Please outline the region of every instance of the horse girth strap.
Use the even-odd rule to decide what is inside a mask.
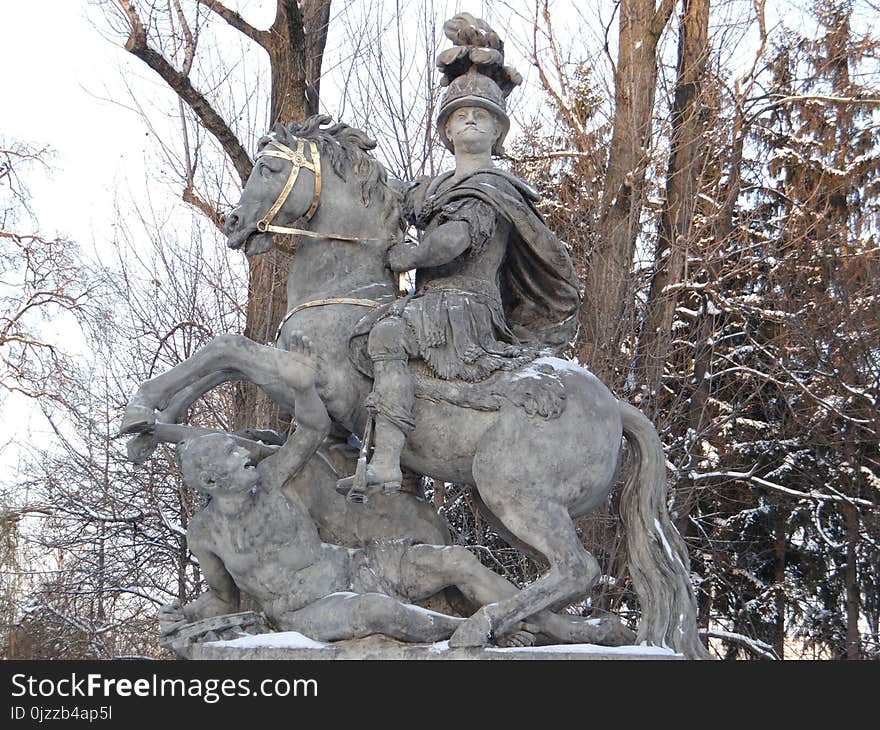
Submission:
[[[273,157],[288,160],[291,164],[291,170],[284,187],[275,202],[257,226],[258,231],[287,232],[279,227],[270,224],[286,201],[298,177],[300,170],[304,168],[312,171],[314,175],[314,189],[312,201],[309,208],[303,217],[307,221],[311,219],[319,206],[322,185],[321,166],[320,157],[317,145],[314,141],[308,141],[311,161],[305,158],[305,140],[298,139],[296,151],[279,142],[272,140],[267,144],[271,145],[276,149],[264,149],[257,157]]]
[[[381,303],[373,300],[342,297],[344,298],[329,298],[311,301],[300,304],[294,307],[287,313],[278,326],[275,338],[276,342],[280,336],[282,328],[292,316],[301,311],[310,308],[336,304],[369,307],[373,308],[381,306]]]

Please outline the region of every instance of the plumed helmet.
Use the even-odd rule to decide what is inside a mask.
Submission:
[[[503,151],[503,142],[509,129],[510,121],[506,111],[506,99],[514,87],[522,82],[522,76],[510,66],[504,66],[503,43],[497,34],[482,20],[463,12],[444,23],[444,32],[455,45],[438,55],[437,64],[443,74],[441,85],[448,87],[441,103],[437,121],[437,126],[442,142],[450,151],[454,150],[445,130],[447,120],[454,110],[470,106],[483,108],[491,112],[499,123],[499,136],[492,149],[493,155],[501,155]]]

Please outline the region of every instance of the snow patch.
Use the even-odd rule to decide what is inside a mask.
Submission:
[[[661,538],[664,547],[671,562],[678,562],[683,567],[684,567],[680,558],[674,554],[670,545],[668,542],[660,523],[655,517],[654,520],[654,524],[657,531]]]
[[[243,636],[236,639],[207,642],[212,646],[235,648],[278,648],[301,649],[322,649],[329,648],[328,644],[316,641],[296,631],[283,632]]]
[[[487,647],[486,651],[503,653],[526,652],[546,653],[551,654],[555,653],[614,654],[624,655],[629,654],[667,656],[677,656],[676,652],[669,648],[645,645],[631,646],[611,647],[588,644],[573,644],[571,645],[553,645],[533,647]]]

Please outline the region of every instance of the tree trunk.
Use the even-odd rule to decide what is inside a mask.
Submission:
[[[269,54],[271,73],[271,93],[270,124],[300,122],[318,111],[321,66],[329,25],[330,0],[276,0],[276,16],[269,30],[257,29],[220,0],[197,0],[226,23],[263,48]],[[152,68],[194,113],[207,131],[215,137],[234,166],[244,186],[252,168],[250,156],[231,128],[206,95],[195,88],[189,75],[197,45],[198,26],[190,28],[179,5],[175,4],[178,22],[187,39],[181,68],[168,61],[161,51],[150,45],[153,28],[140,17],[138,7],[129,0],[116,0],[128,19],[130,32],[125,48]],[[275,332],[286,311],[286,283],[291,255],[277,249],[250,261],[245,335],[263,344],[274,344]],[[281,414],[266,396],[250,383],[236,387],[233,422],[235,428],[260,427],[273,428],[283,433],[289,427],[289,418]],[[223,217],[188,187],[183,196],[217,224]],[[187,179],[192,180],[194,171],[187,169]]]
[[[277,123],[301,122],[318,111],[318,98],[323,51],[326,43],[331,0],[306,0],[300,5],[294,0],[277,0],[276,16],[264,45],[271,61],[271,94],[270,127]],[[247,314],[244,335],[263,344],[274,345],[276,331],[287,310],[286,283],[292,255],[275,247],[271,252],[250,260]],[[284,434],[290,427],[290,414],[283,414],[266,394],[250,383],[243,383],[236,388],[234,423],[236,429],[251,427],[272,428]]]
[[[601,237],[588,262],[586,295],[580,313],[583,335],[578,354],[581,360],[612,388],[620,383],[629,366],[620,362],[620,346],[629,331],[633,296],[631,270],[637,237],[651,136],[651,125],[657,77],[656,53],[658,41],[673,9],[673,0],[662,0],[660,7],[655,10],[654,0],[621,0],[619,8],[619,50],[615,79],[615,110],[605,189],[601,205],[600,227]]]
[[[655,417],[664,370],[670,352],[673,319],[678,298],[675,293],[667,291],[667,286],[680,283],[685,275],[688,249],[693,245],[691,227],[703,158],[701,107],[701,82],[708,56],[708,28],[710,0],[684,0],[679,33],[677,78],[671,120],[670,152],[666,180],[666,199],[662,210],[654,261],[654,269],[639,346],[637,372],[641,371],[646,388],[647,402],[643,401],[641,407],[651,419]]]
[[[249,282],[245,336],[262,344],[274,345],[276,331],[287,310],[286,283],[291,259],[291,255],[276,247],[267,253],[249,260]],[[236,388],[233,423],[235,429],[260,427],[274,429],[283,435],[290,426],[290,416],[281,413],[279,408],[253,383],[239,383]]]
[[[857,563],[857,547],[859,540],[859,517],[858,510],[850,504],[844,502],[843,509],[846,527],[846,568],[845,572],[846,646],[846,660],[857,660],[862,658],[859,625],[859,610],[860,606]]]

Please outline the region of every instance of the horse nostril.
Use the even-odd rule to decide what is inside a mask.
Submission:
[[[225,225],[225,232],[228,234],[234,231],[238,224],[240,219],[238,215],[233,212],[228,215]]]

